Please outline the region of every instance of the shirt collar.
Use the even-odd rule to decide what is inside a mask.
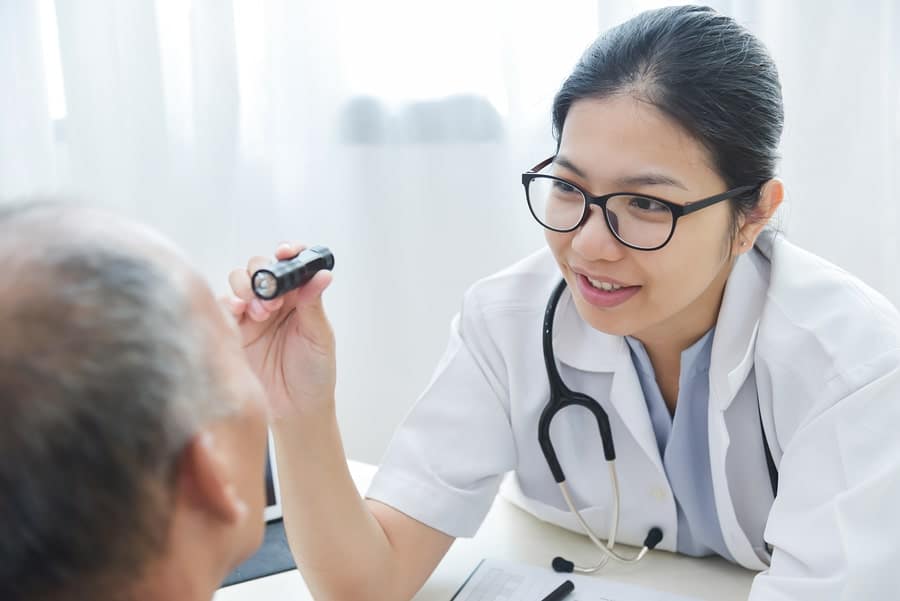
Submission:
[[[682,378],[696,371],[708,371],[709,365],[711,343],[715,327],[713,326],[689,347],[683,350],[680,356],[680,373]],[[640,340],[631,336],[625,336],[626,342],[630,348],[636,368],[644,375],[650,377],[656,377],[651,361],[645,347]]]

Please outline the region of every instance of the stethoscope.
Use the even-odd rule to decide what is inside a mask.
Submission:
[[[610,559],[627,564],[637,563],[651,550],[657,546],[663,537],[662,529],[655,526],[650,528],[639,552],[632,556],[623,556],[614,549],[616,540],[620,509],[620,494],[615,462],[615,452],[608,414],[597,401],[585,394],[573,391],[564,384],[558,371],[552,346],[553,323],[557,306],[566,285],[564,278],[555,288],[545,309],[542,334],[544,360],[550,387],[550,398],[540,417],[538,427],[538,440],[547,463],[569,509],[573,513],[590,540],[603,552],[604,556],[598,564],[589,567],[579,566],[561,557],[553,558],[552,568],[558,572],[593,573],[605,566]],[[566,482],[566,478],[555,452],[550,436],[550,424],[560,410],[574,405],[583,407],[590,411],[596,419],[613,490],[613,512],[609,535],[605,545],[583,518],[574,504]],[[778,472],[772,457],[760,414],[760,424],[773,495],[777,495]]]
[[[550,387],[550,398],[539,419],[538,440],[553,477],[559,486],[567,506],[575,516],[589,538],[605,555],[597,565],[589,567],[579,566],[561,557],[554,558],[552,565],[557,572],[568,572],[593,573],[604,567],[610,559],[627,564],[637,563],[663,539],[663,531],[658,527],[651,527],[639,552],[631,557],[621,555],[615,549],[620,507],[620,494],[615,462],[615,450],[608,415],[596,400],[585,394],[573,391],[564,384],[557,369],[552,344],[553,323],[558,302],[567,285],[564,278],[554,290],[545,309],[543,325],[543,354]],[[613,512],[609,535],[605,546],[583,518],[574,504],[566,482],[565,475],[559,462],[550,437],[550,424],[560,410],[574,405],[583,407],[590,411],[596,419],[609,472],[613,493]]]

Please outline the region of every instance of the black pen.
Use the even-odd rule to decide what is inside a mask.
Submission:
[[[574,583],[570,580],[566,580],[560,585],[541,600],[542,601],[559,601],[563,599],[574,590]]]

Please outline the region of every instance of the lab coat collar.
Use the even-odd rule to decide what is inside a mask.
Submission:
[[[556,357],[560,362],[580,370],[595,372],[615,372],[618,367],[621,355],[628,352],[627,344],[623,337],[606,334],[590,326],[578,313],[570,290],[568,288],[560,298],[554,323],[553,347]]]
[[[761,315],[768,289],[769,261],[774,243],[774,232],[765,229],[760,235],[754,248],[736,259],[726,285],[714,335],[710,365],[710,403],[716,403],[721,411],[725,411],[730,405],[753,367],[755,346]]]

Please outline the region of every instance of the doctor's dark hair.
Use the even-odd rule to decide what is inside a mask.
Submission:
[[[22,601],[61,599],[117,599],[128,592],[146,563],[163,551],[168,531],[177,460],[185,444],[202,423],[231,410],[215,382],[217,365],[209,353],[209,324],[193,308],[185,285],[150,257],[108,241],[77,236],[73,209],[41,203],[0,207],[0,257],[9,285],[0,298],[0,575],[0,599]]]
[[[734,20],[707,7],[679,6],[647,11],[605,32],[586,51],[555,97],[553,108],[553,126],[558,148],[566,116],[573,103],[584,98],[601,99],[618,95],[630,95],[659,109],[705,147],[711,157],[713,166],[729,188],[747,185],[759,186],[775,176],[784,117],[780,82],[775,64],[762,43]],[[734,223],[739,215],[750,216],[759,199],[758,189],[732,199]]]

